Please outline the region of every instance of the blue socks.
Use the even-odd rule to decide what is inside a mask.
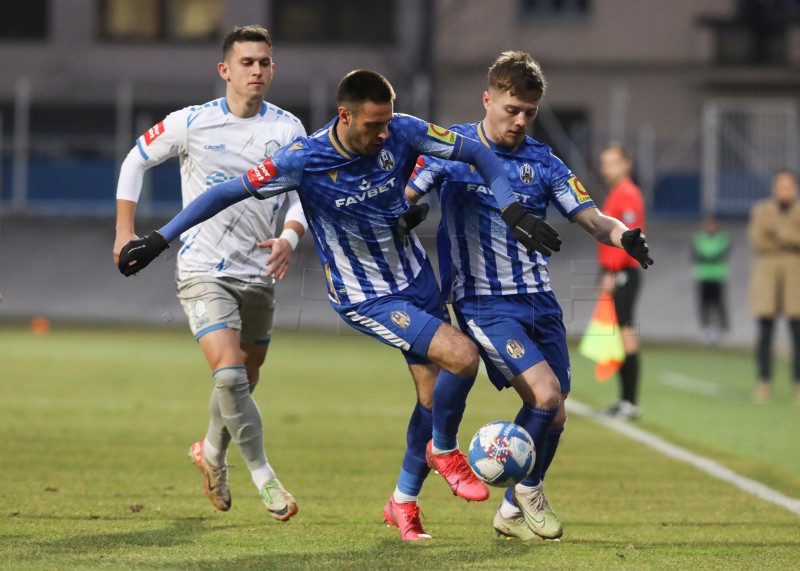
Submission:
[[[542,453],[537,452],[537,460],[542,456],[541,482],[543,480],[555,455],[561,436],[564,431],[564,427],[557,429],[549,429],[546,434],[544,449]],[[510,504],[516,506],[513,497],[514,486],[509,486],[504,495],[505,500]],[[530,485],[527,479],[523,481],[524,485]]]
[[[451,451],[457,449],[457,432],[465,409],[467,396],[475,381],[475,376],[467,377],[458,375],[443,369],[439,373],[433,392],[434,403],[433,408],[433,447],[440,451]]]
[[[536,486],[541,482],[547,455],[546,447],[549,428],[558,412],[557,408],[548,410],[534,407],[528,404],[523,404],[514,422],[526,429],[533,439],[536,451],[536,458],[533,470],[521,483],[528,486]]]
[[[544,479],[557,450],[560,438],[564,430],[563,427],[559,429],[552,429],[548,430],[543,456],[544,456],[541,477],[542,481]]]
[[[432,427],[432,410],[417,402],[411,417],[407,431],[407,446],[397,484],[397,488],[400,492],[409,496],[418,496],[424,481],[430,471],[425,456],[427,443],[431,439]]]

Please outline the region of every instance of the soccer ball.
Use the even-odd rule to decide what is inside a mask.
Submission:
[[[527,431],[519,425],[506,421],[495,421],[485,425],[478,430],[471,442],[468,455],[469,462],[476,475],[486,484],[498,487],[508,487],[519,483],[532,471],[535,459],[535,447],[531,437]]]

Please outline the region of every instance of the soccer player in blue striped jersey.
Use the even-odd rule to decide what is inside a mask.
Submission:
[[[233,204],[252,196],[262,199],[297,189],[325,275],[330,303],[344,321],[356,329],[403,351],[416,387],[418,399],[407,430],[407,448],[396,488],[383,512],[387,524],[399,526],[402,540],[431,539],[421,526],[417,499],[430,465],[442,474],[455,494],[471,501],[487,500],[489,491],[475,476],[459,449],[456,437],[468,394],[478,370],[478,350],[469,338],[443,321],[440,294],[433,270],[413,230],[404,190],[418,155],[425,154],[475,164],[503,212],[502,219],[527,247],[548,253],[561,247],[556,232],[540,218],[530,213],[515,199],[502,165],[492,151],[480,143],[414,117],[393,113],[394,90],[384,76],[369,70],[357,70],[344,76],[337,91],[338,116],[310,137],[300,137],[239,178],[213,186],[158,231],[125,245],[120,256],[119,270],[127,276],[140,271],[184,231]]]
[[[499,390],[512,386],[524,401],[515,421],[530,433],[538,450],[533,471],[523,482],[508,490],[493,523],[498,533],[509,537],[557,539],[564,531],[542,490],[542,480],[555,454],[566,418],[564,403],[570,390],[570,368],[562,311],[552,291],[547,269],[548,255],[525,246],[502,222],[500,206],[489,191],[481,175],[468,165],[442,161],[435,157],[421,156],[405,191],[410,204],[432,190],[438,191],[442,210],[439,247],[443,293],[451,293],[454,312],[462,330],[467,332],[479,347],[491,381]],[[526,210],[543,219],[550,204],[602,243],[624,248],[645,267],[652,263],[645,238],[639,229],[629,230],[622,222],[601,214],[577,178],[547,147],[526,135],[534,120],[546,85],[541,69],[528,53],[504,51],[489,69],[487,91],[482,95],[486,114],[481,122],[452,126],[451,131],[479,140],[500,157],[516,197]]]

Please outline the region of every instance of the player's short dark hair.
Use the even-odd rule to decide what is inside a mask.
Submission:
[[[786,168],[782,168],[774,172],[772,177],[773,181],[778,177],[784,175],[790,176],[794,179],[796,183],[800,180],[796,172],[790,169]]]
[[[538,99],[543,96],[547,86],[546,80],[538,62],[531,57],[528,53],[520,51],[504,51],[489,68],[487,80],[489,88],[526,100]]]
[[[375,103],[385,103],[394,101],[395,93],[391,84],[384,76],[377,72],[367,69],[362,69],[349,72],[343,77],[338,86],[336,97],[337,106],[350,108],[359,106],[368,101]]]
[[[250,25],[246,26],[233,28],[224,38],[222,44],[222,49],[223,59],[227,56],[233,45],[238,42],[264,42],[272,48],[272,42],[270,32],[264,27],[256,25]]]
[[[610,150],[616,151],[626,160],[632,163],[632,156],[628,149],[622,143],[616,142],[611,142],[606,144],[601,151],[601,153]]]

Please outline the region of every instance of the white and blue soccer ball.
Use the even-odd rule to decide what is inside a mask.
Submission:
[[[470,465],[478,478],[488,485],[499,487],[508,487],[519,483],[532,471],[536,454],[534,444],[530,435],[524,428],[514,423],[506,421],[496,421],[487,424],[480,428],[472,439],[469,449],[468,457]]]

